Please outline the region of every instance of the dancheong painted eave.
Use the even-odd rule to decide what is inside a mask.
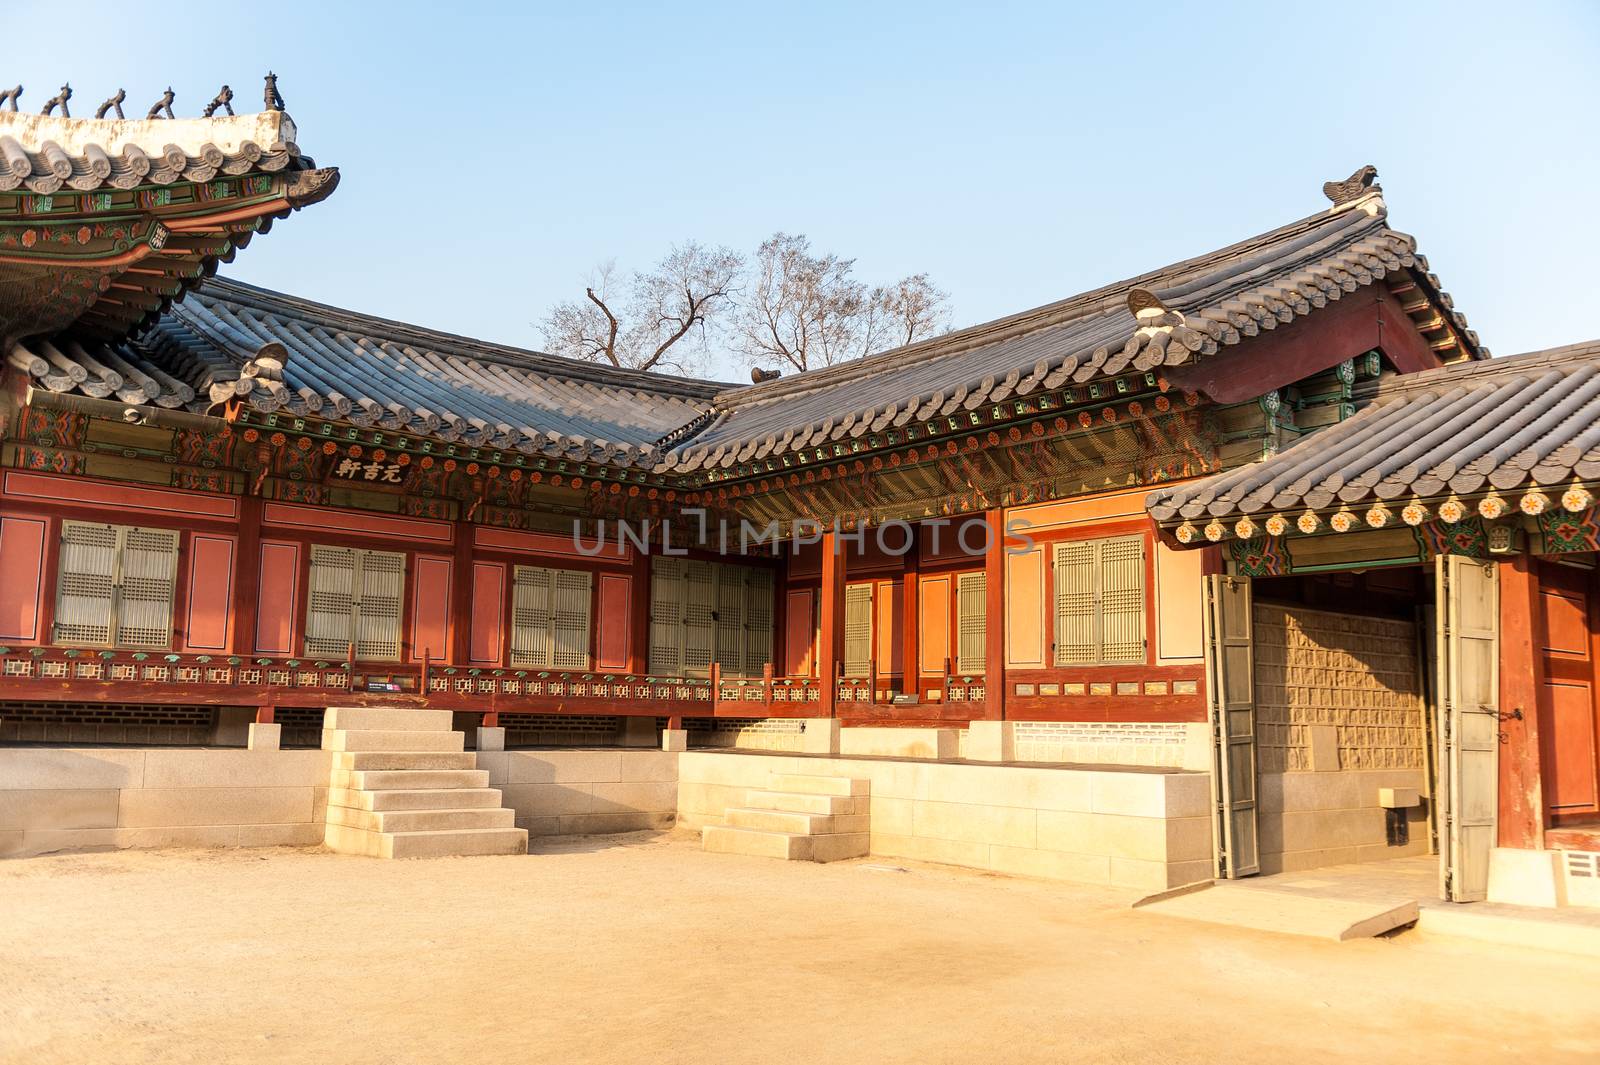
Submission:
[[[1441,353],[1474,359],[1488,356],[1429,270],[1412,237],[1389,228],[1381,190],[1368,180],[1329,209],[1222,249],[1030,311],[853,362],[722,394],[705,427],[672,449],[671,469],[681,472],[721,469],[843,440],[858,440],[890,429],[1126,372],[1171,369],[1193,364],[1227,346],[1303,316],[1402,270],[1413,274],[1422,298],[1406,309],[1419,329]]]
[[[1594,500],[1586,484],[1600,479],[1600,340],[1384,379],[1353,417],[1312,436],[1272,458],[1208,478],[1151,492],[1147,510],[1166,527],[1189,526],[1190,538],[1203,543],[1194,522],[1227,536],[1233,522],[1275,518],[1291,528],[1304,513],[1375,506],[1376,515],[1356,515],[1353,525],[1385,524],[1411,518],[1386,508],[1412,509],[1419,520],[1440,506],[1491,517],[1517,509],[1536,514],[1559,503],[1574,511],[1585,510]]]
[[[17,110],[17,88],[0,94],[13,109],[0,109],[0,350],[9,355],[13,342],[72,330],[79,338],[114,344],[153,325],[180,296],[293,211],[325,200],[338,186],[338,169],[318,166],[299,150],[296,130],[269,75],[264,111],[233,115],[228,89],[198,118],[175,118],[167,93],[144,119],[124,119],[117,94],[91,118],[68,116],[66,88],[37,115]]]

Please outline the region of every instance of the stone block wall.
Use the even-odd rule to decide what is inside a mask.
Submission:
[[[1387,844],[1385,810],[1378,805],[1381,788],[1411,788],[1423,794],[1422,803],[1428,802],[1425,774],[1420,770],[1348,770],[1323,772],[1261,773],[1259,782],[1258,831],[1262,872],[1267,874],[1429,853],[1429,831],[1425,804],[1405,810],[1410,843],[1400,847]]]
[[[68,748],[0,747],[0,857],[22,856],[64,850],[107,847],[320,845],[331,759],[321,750],[266,751],[168,748]]]
[[[679,760],[678,821],[687,828],[722,822],[726,809],[744,805],[749,789],[766,787],[773,773],[826,774],[870,780],[870,850],[873,855],[940,862],[1008,873],[1107,885],[1151,893],[1211,876],[1211,830],[1208,777],[1201,773],[1153,770],[1086,770],[841,758],[808,758],[691,750]]]
[[[518,750],[477,753],[477,766],[490,772],[489,786],[502,790],[502,804],[516,811],[516,825],[535,835],[600,834],[671,827],[677,812],[677,753],[651,749],[597,748],[574,750]]]

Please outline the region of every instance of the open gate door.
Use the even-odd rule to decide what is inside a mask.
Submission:
[[[1215,815],[1214,850],[1217,877],[1232,879],[1256,874],[1260,871],[1257,826],[1257,779],[1253,663],[1251,583],[1248,578],[1214,575],[1207,577],[1204,616],[1207,668],[1207,693],[1215,756],[1212,784]]]
[[[1436,561],[1438,704],[1439,784],[1436,791],[1440,808],[1441,897],[1460,903],[1486,899],[1490,852],[1496,839],[1499,719],[1499,652],[1497,571],[1494,563],[1453,555],[1440,555]]]

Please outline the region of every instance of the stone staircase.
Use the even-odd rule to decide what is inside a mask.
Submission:
[[[387,858],[409,858],[527,853],[528,832],[514,826],[515,811],[501,807],[501,792],[487,787],[489,773],[475,768],[477,755],[464,751],[464,735],[452,729],[450,711],[400,708],[329,708],[324,719],[323,748],[334,752],[327,805],[325,842],[334,851]]]
[[[750,789],[744,807],[726,809],[724,824],[703,826],[702,845],[705,851],[823,862],[866,856],[869,850],[869,780],[835,776],[800,774],[773,774],[766,789]]]

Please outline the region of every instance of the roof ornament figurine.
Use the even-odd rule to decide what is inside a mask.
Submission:
[[[97,109],[95,115],[95,119],[105,119],[108,112],[114,110],[117,120],[125,117],[121,106],[126,97],[125,89],[119,88],[115,95],[105,100]]]
[[[271,111],[285,111],[285,105],[277,86],[277,76],[270,71],[265,77],[264,98],[264,109]]]
[[[73,94],[69,84],[64,84],[58,94],[47,101],[41,111],[41,115],[50,116],[58,105],[61,110],[61,118],[71,118],[67,103]]]
[[[782,373],[781,369],[765,369],[758,367],[753,367],[751,371],[751,379],[754,384],[760,384],[769,381],[775,380],[781,377]]]
[[[232,117],[235,113],[231,105],[233,93],[230,87],[224,83],[219,92],[203,110],[202,115],[208,118],[212,117],[219,108],[225,109],[226,113]]]
[[[20,97],[23,91],[23,86],[19,83],[17,86],[0,92],[0,105],[10,103],[10,110],[14,112],[18,111],[18,105]]]
[[[170,120],[176,118],[171,107],[175,97],[173,89],[169,86],[161,98],[151,106],[146,116],[147,121],[163,118]]]
[[[1370,188],[1378,188],[1381,192],[1381,186],[1375,186],[1375,180],[1378,175],[1376,168],[1370,164],[1360,168],[1347,179],[1339,182],[1330,181],[1323,184],[1322,189],[1325,196],[1336,206],[1352,201],[1360,197]]]

